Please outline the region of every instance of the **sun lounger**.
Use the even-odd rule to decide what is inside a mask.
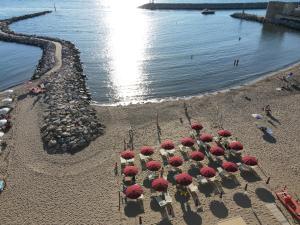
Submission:
[[[241,172],[252,172],[252,168],[249,166],[242,163],[237,163],[238,167]]]
[[[161,156],[166,157],[168,157],[168,152],[167,154],[166,150],[162,149],[159,150]]]
[[[215,186],[215,191],[217,194],[224,193],[224,191],[220,182],[221,181],[216,180],[213,182],[214,188]]]
[[[198,192],[198,187],[196,185],[192,184],[191,183],[188,187],[188,190],[194,201],[195,206],[199,209],[203,210],[203,206],[202,208],[201,203],[199,199]]]
[[[130,159],[127,160],[121,157],[120,158],[121,166],[122,168],[126,166],[128,164],[133,165],[134,163],[134,158]]]
[[[196,179],[199,184],[203,185],[208,184],[208,180],[204,177],[201,175],[197,175]]]
[[[160,176],[156,173],[150,173],[147,177],[149,181],[151,181],[159,177]]]
[[[166,192],[164,194],[166,203],[168,204],[169,202],[171,205],[172,201],[172,197],[168,194],[170,193]]]
[[[151,160],[151,157],[150,156],[146,156],[140,153],[139,154],[140,160],[145,163]]]
[[[227,171],[220,167],[217,167],[217,172],[218,170],[219,175],[222,179],[226,179],[230,177],[230,175]]]
[[[163,200],[161,196],[154,196],[154,198],[160,207],[162,208],[167,205],[167,204],[166,200]]]
[[[181,145],[179,145],[179,149],[181,152],[188,153],[188,152],[191,148]]]

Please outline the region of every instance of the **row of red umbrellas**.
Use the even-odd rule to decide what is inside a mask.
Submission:
[[[236,172],[238,169],[237,163],[227,161],[222,163],[222,168],[229,172]],[[206,177],[212,177],[216,175],[216,174],[215,170],[211,167],[202,167],[200,170],[200,174]],[[146,162],[146,166],[148,170],[153,171],[159,171],[161,167],[161,163],[158,161],[153,161]],[[138,173],[138,168],[135,166],[126,166],[123,171],[123,173],[127,176],[136,176]],[[247,165],[252,166],[257,165],[258,161],[257,161],[256,157],[250,156],[246,156],[242,157],[242,162]],[[169,159],[169,164],[175,167],[181,166],[183,164],[183,160],[182,158],[178,156],[174,156]],[[204,155],[200,152],[195,151],[195,152],[190,153],[193,154],[195,158],[200,159],[204,158]]]

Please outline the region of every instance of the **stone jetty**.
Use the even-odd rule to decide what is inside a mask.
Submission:
[[[44,145],[48,153],[73,153],[81,150],[104,132],[104,126],[99,122],[94,109],[90,104],[90,95],[85,83],[85,77],[80,59],[80,53],[73,43],[63,40],[57,38],[45,37],[15,33],[9,29],[9,25],[14,22],[39,16],[51,13],[51,11],[46,11],[35,13],[0,21],[0,40],[2,41],[19,43],[29,45],[36,46],[42,49],[43,53],[32,78],[41,80],[45,85],[46,92],[42,98],[41,105],[43,113],[41,123],[41,134]],[[58,47],[60,47],[60,54],[61,58],[57,58]]]

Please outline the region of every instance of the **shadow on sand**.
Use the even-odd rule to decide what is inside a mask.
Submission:
[[[205,194],[206,197],[210,197],[214,192],[214,187],[210,184],[206,184],[208,185],[200,185],[198,188],[201,193]]]
[[[226,218],[228,215],[228,210],[224,203],[219,201],[218,201],[215,200],[210,203],[210,210],[212,211],[213,215],[219,218]]]
[[[151,210],[155,211],[156,212],[160,212],[161,210],[160,206],[158,204],[154,198],[152,197],[150,202],[150,206]]]
[[[225,179],[227,180],[222,180],[222,182],[221,182],[223,187],[227,188],[228,189],[233,189],[237,187],[238,185],[234,180],[230,179]]]
[[[239,193],[234,194],[233,199],[236,203],[239,206],[243,208],[250,208],[251,206],[251,199],[246,194],[242,193],[239,192]]]
[[[262,137],[265,141],[273,144],[277,142],[276,138],[266,132],[264,132]]]
[[[256,194],[259,199],[264,202],[271,203],[275,202],[275,198],[271,192],[265,188],[257,188],[255,191]]]
[[[192,176],[193,177],[198,177],[196,176],[200,174],[199,170],[200,169],[196,167],[192,167],[188,170],[188,174]]]
[[[201,225],[202,223],[202,219],[199,214],[195,213],[197,212],[192,211],[189,204],[186,204],[186,207],[182,207],[183,213],[183,218],[186,224],[189,225]]]
[[[250,183],[259,181],[262,179],[256,174],[247,172],[243,172],[242,174],[241,172],[241,177],[246,181]]]
[[[143,214],[144,213],[142,208],[141,208],[140,204],[136,202],[130,201],[129,203],[128,201],[124,209],[124,212],[127,217],[135,217],[139,215],[139,214]]]

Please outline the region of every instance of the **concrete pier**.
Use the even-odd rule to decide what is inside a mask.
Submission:
[[[139,8],[152,10],[201,10],[205,9],[220,10],[244,10],[267,9],[268,6],[268,2],[254,2],[252,3],[151,3],[145,4],[139,7]]]

